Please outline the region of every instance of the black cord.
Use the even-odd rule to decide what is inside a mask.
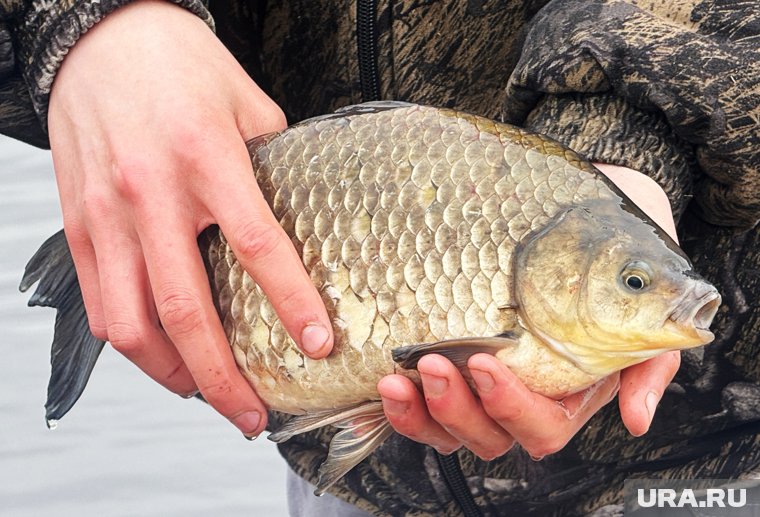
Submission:
[[[436,452],[436,457],[440,468],[447,485],[455,500],[464,513],[465,517],[482,517],[482,513],[476,503],[468,487],[456,454],[444,455]]]

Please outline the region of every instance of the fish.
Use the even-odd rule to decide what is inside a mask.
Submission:
[[[466,374],[467,359],[475,353],[491,353],[513,371],[532,391],[556,399],[581,391],[613,373],[668,351],[705,345],[715,338],[709,327],[722,301],[717,289],[699,275],[678,245],[592,164],[558,142],[526,130],[456,110],[387,101],[347,107],[332,114],[315,117],[247,142],[256,181],[276,218],[289,235],[325,305],[334,327],[335,347],[328,357],[316,361],[304,355],[290,338],[264,292],[244,270],[218,227],[207,228],[198,239],[217,309],[239,369],[270,410],[295,415],[269,437],[276,443],[329,424],[337,427],[315,491],[320,495],[395,432],[384,415],[376,385],[383,376],[397,372],[419,383],[416,364],[424,354],[442,353]],[[46,418],[53,424],[76,403],[104,344],[90,335],[72,259],[61,231],[44,244],[28,264],[20,288],[25,291],[38,280],[40,284],[28,304],[57,307]]]

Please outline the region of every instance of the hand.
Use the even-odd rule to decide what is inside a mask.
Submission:
[[[200,18],[168,2],[139,1],[115,11],[81,38],[66,58],[53,86],[48,119],[53,156],[64,217],[64,226],[78,274],[92,333],[111,344],[157,382],[178,394],[189,395],[199,390],[210,404],[249,437],[260,433],[266,425],[266,409],[238,370],[212,302],[208,280],[196,241],[197,235],[210,224],[218,223],[244,267],[267,293],[288,332],[311,358],[325,357],[332,348],[332,330],[326,311],[293,246],[270,212],[254,179],[245,141],[260,134],[282,129],[286,124],[281,110],[257,87]]]
[[[398,375],[385,376],[378,385],[387,418],[398,432],[416,441],[428,444],[446,455],[464,446],[486,461],[504,454],[517,442],[535,459],[561,450],[595,413],[614,398],[619,388],[619,405],[623,422],[633,435],[638,436],[648,431],[658,402],[680,365],[680,352],[667,353],[626,369],[599,382],[593,386],[560,402],[533,393],[502,363],[491,355],[477,354],[470,358],[468,365],[478,389],[475,396],[457,369],[444,357],[437,355],[424,356],[418,363],[425,398],[408,378]],[[675,239],[675,227],[667,198],[656,182],[637,172],[621,167],[595,164],[641,208]]]

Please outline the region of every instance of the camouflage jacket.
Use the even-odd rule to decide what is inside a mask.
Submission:
[[[440,458],[432,450],[396,435],[331,490],[337,496],[379,515],[462,515],[462,496],[476,504],[467,515],[612,515],[620,512],[622,480],[633,477],[743,477],[760,467],[760,367],[757,350],[760,327],[760,67],[760,13],[754,3],[725,0],[620,1],[608,0],[446,0],[432,1],[410,0],[285,0],[270,2],[251,0],[178,1],[206,20],[253,77],[296,120],[375,97],[454,107],[529,127],[557,138],[593,160],[623,165],[646,172],[663,186],[672,202],[681,241],[701,272],[720,288],[725,302],[714,324],[717,341],[704,350],[684,352],[682,369],[665,394],[650,432],[640,439],[627,435],[615,407],[607,406],[560,452],[536,463],[518,448],[489,463],[461,450],[457,455],[467,494],[461,495],[441,472]],[[87,28],[128,0],[65,0],[54,3],[43,0],[0,0],[0,132],[45,147],[45,120],[48,97],[56,71],[67,51]],[[326,453],[325,433],[312,433],[283,444],[282,453],[298,473],[311,481]]]

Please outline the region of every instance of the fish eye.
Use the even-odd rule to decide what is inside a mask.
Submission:
[[[628,287],[633,290],[638,290],[643,289],[644,285],[644,279],[639,276],[635,274],[631,274],[625,278],[625,282]]]
[[[633,291],[641,291],[650,285],[652,276],[651,268],[645,263],[640,261],[635,261],[626,265],[623,269],[620,276],[623,283],[628,290]]]

